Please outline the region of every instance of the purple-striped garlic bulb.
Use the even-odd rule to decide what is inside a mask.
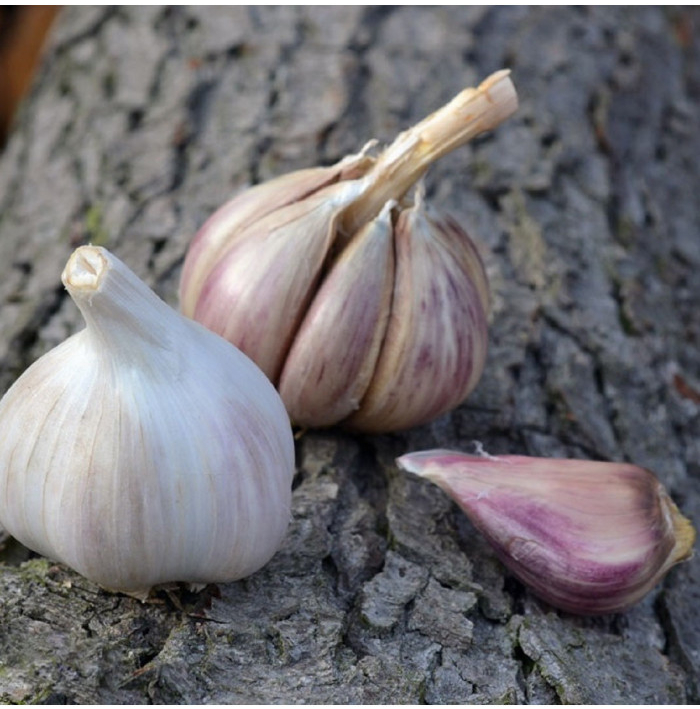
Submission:
[[[424,203],[422,187],[414,188],[433,161],[479,134],[498,125],[517,109],[517,95],[506,70],[488,77],[477,89],[466,89],[444,107],[401,135],[375,159],[363,151],[329,167],[299,171],[258,185],[231,200],[212,215],[193,240],[185,260],[180,287],[181,311],[229,340],[253,359],[276,386],[294,423],[304,427],[344,426],[357,430],[377,432],[403,429],[427,422],[459,405],[474,388],[483,370],[487,350],[488,282],[474,243],[456,223],[433,212]]]
[[[639,601],[655,587],[673,565],[690,557],[696,534],[690,521],[682,515],[661,484],[650,471],[631,464],[516,456],[475,456],[447,450],[431,450],[408,454],[396,459],[400,468],[428,479],[448,493],[491,544],[504,565],[537,595],[555,607],[577,614],[602,614],[624,611]]]

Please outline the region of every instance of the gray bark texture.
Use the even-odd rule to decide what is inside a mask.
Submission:
[[[6,537],[0,571],[0,701],[30,703],[700,703],[700,558],[679,566],[635,608],[615,616],[579,617],[552,610],[510,576],[454,503],[432,484],[396,470],[394,458],[411,450],[445,446],[473,453],[476,440],[490,452],[630,461],[655,471],[696,527],[700,521],[700,54],[698,9],[501,7],[155,8],[65,8],[54,30],[38,77],[0,161],[0,387],[3,392],[29,364],[83,325],[59,279],[71,249],[87,241],[107,246],[176,308],[178,276],[189,241],[210,212],[243,187],[298,168],[331,163],[375,137],[384,142],[499,68],[510,67],[522,103],[518,113],[493,133],[441,160],[426,180],[430,204],[456,217],[481,245],[494,297],[487,371],[470,399],[450,415],[405,433],[380,436],[308,431],[298,442],[293,518],[284,546],[262,571],[240,582],[209,587],[199,594],[161,593],[148,603],[103,591],[63,566],[31,554]]]

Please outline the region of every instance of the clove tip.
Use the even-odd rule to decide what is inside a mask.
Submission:
[[[444,450],[427,450],[405,454],[395,459],[397,466],[402,470],[430,480],[434,478],[434,464],[437,457],[453,455],[452,451]]]

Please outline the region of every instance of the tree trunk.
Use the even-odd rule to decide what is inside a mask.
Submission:
[[[71,250],[86,241],[107,246],[174,306],[183,253],[197,228],[215,208],[242,187],[300,167],[331,163],[375,137],[384,142],[498,68],[509,67],[522,103],[519,112],[492,134],[440,161],[426,180],[430,202],[455,216],[481,245],[494,297],[487,372],[466,404],[432,424],[396,435],[362,436],[335,431],[307,432],[299,441],[292,521],[285,545],[266,568],[244,581],[209,587],[199,595],[162,593],[148,603],[105,592],[64,567],[31,554],[6,538],[0,575],[0,700],[6,702],[155,703],[421,703],[696,703],[700,701],[700,558],[679,566],[637,606],[621,616],[581,617],[554,611],[508,575],[481,537],[440,489],[395,469],[395,456],[435,446],[472,451],[477,440],[490,452],[629,461],[654,470],[687,516],[700,523],[700,102],[700,57],[697,9],[408,7],[74,8],[62,10],[38,77],[0,161],[0,391],[4,391],[28,364],[83,325],[59,280]]]

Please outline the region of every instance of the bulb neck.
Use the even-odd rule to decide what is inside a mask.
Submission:
[[[400,200],[439,158],[463,145],[482,133],[495,128],[518,109],[518,100],[515,88],[509,76],[509,70],[501,70],[489,76],[476,88],[466,88],[447,104],[408,130],[400,134],[392,144],[387,147],[364,178],[368,184],[361,197],[343,213],[341,229],[345,234],[352,235],[362,226],[377,215],[388,199]]]
[[[62,274],[63,283],[85,319],[88,335],[107,348],[112,355],[135,363],[149,362],[153,347],[163,350],[172,350],[172,310],[160,299],[124,264],[107,250],[97,246],[84,246],[77,249],[71,256]]]

